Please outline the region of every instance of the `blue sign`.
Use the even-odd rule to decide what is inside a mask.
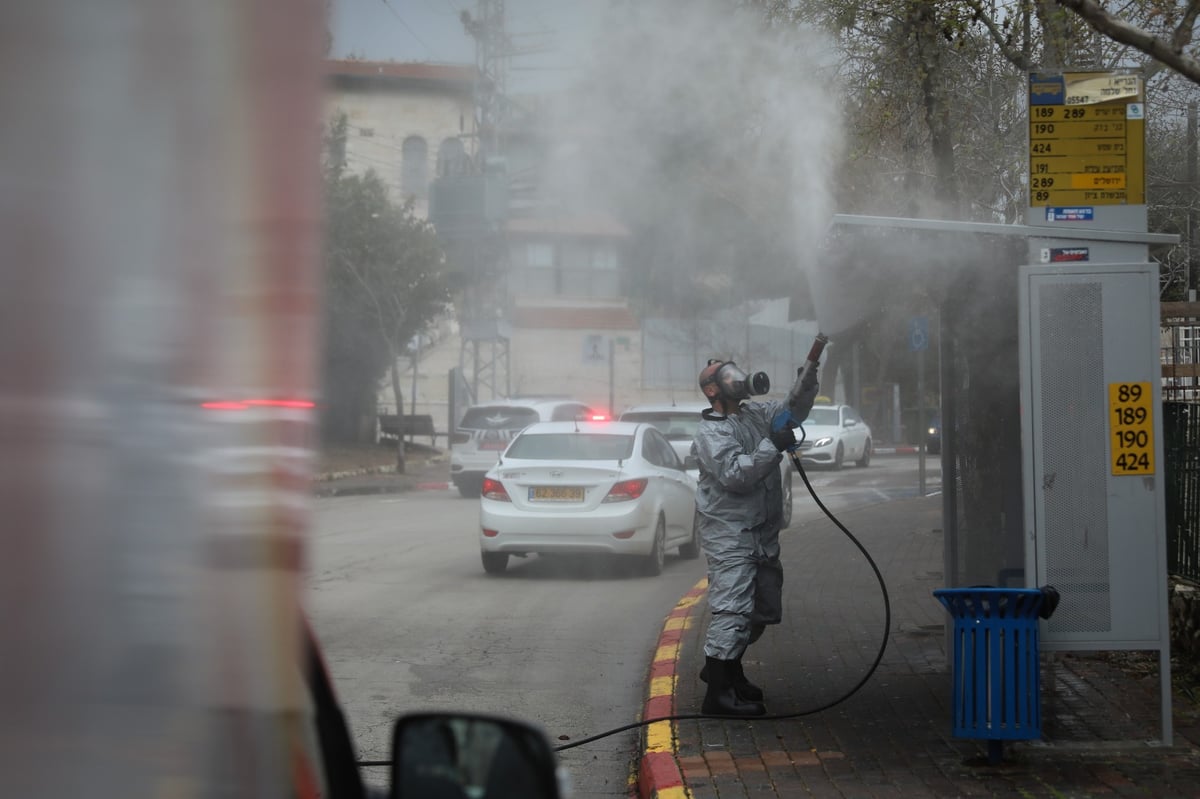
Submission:
[[[1065,96],[1065,83],[1064,76],[1060,74],[1056,75],[1047,74],[1031,73],[1029,79],[1029,102],[1030,106],[1047,105],[1063,105]]]
[[[910,320],[909,327],[909,338],[910,350],[916,352],[927,350],[929,341],[928,321],[927,317],[915,317]]]
[[[1046,207],[1046,221],[1091,221],[1094,217],[1094,207]]]

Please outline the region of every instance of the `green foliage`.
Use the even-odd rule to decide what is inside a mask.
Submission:
[[[392,202],[381,179],[372,170],[361,175],[348,172],[345,167],[344,122],[335,122],[330,136],[325,183],[326,213],[323,377],[324,389],[323,431],[329,440],[352,441],[362,436],[363,419],[373,412],[377,389],[395,358],[405,355],[408,342],[444,311],[450,297],[443,271],[444,257],[432,227],[414,214],[411,203],[399,206]]]

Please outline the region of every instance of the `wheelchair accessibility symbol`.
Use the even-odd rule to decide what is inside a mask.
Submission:
[[[909,327],[909,338],[910,350],[916,352],[927,350],[929,342],[928,321],[927,317],[915,317],[910,320]]]

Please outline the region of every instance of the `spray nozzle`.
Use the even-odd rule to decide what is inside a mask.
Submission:
[[[813,370],[815,370],[825,347],[829,340],[827,336],[819,332],[815,338],[812,346],[804,364],[799,371],[798,376],[798,382],[802,384],[808,377]]]

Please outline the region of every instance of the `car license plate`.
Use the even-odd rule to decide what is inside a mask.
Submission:
[[[534,501],[556,501],[561,502],[582,501],[584,497],[584,489],[580,486],[538,486],[529,488],[529,500]]]

